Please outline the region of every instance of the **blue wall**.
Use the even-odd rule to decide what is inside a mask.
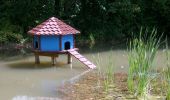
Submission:
[[[74,38],[72,34],[68,35],[63,35],[62,38],[62,50],[66,49],[65,48],[64,44],[66,43],[64,42],[70,42],[70,48],[71,50],[74,46],[74,45],[73,41],[74,42],[73,38]]]
[[[44,35],[40,36],[40,47],[39,45],[40,49],[38,50],[45,51],[60,51],[60,36],[58,35]],[[70,42],[70,48],[71,50],[74,46],[74,39],[72,38],[74,38],[72,34],[70,35],[63,35],[61,39],[62,39],[61,42],[62,40],[61,49],[62,50],[66,49],[65,48],[65,42]],[[34,49],[35,47],[35,42],[39,40],[37,36],[34,36]]]
[[[42,35],[40,41],[41,39],[41,44],[40,42],[41,47],[41,51],[59,51],[60,50],[59,43],[60,39],[59,41],[59,36],[53,35],[48,36],[46,35]]]

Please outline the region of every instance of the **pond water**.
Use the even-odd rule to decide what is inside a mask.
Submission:
[[[48,57],[40,57],[41,63],[40,65],[35,65],[34,62],[34,56],[31,54],[18,56],[18,53],[17,55],[12,57],[8,57],[8,55],[5,57],[1,57],[0,64],[0,100],[11,100],[13,97],[18,96],[23,96],[21,95],[36,97],[34,96],[53,97],[57,97],[63,94],[58,93],[58,88],[66,82],[68,82],[75,77],[88,70],[89,69],[77,60],[78,59],[73,58],[73,63],[71,64],[66,64],[67,60],[67,56],[65,55],[60,55],[55,66],[51,66],[51,59]],[[83,55],[96,64],[96,62],[100,57],[100,63],[99,61],[102,70],[107,68],[109,62],[112,62],[115,67],[114,68],[115,71],[123,72],[127,72],[128,66],[127,56],[127,52],[126,49],[112,48],[112,50],[108,47],[103,46],[99,46],[94,49],[86,49],[86,47],[81,47],[80,52]],[[165,56],[163,50],[159,50],[158,55],[155,61],[155,65],[156,67],[160,67],[165,66]],[[14,53],[16,52],[12,52],[12,54]]]

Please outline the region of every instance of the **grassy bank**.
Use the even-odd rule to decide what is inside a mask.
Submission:
[[[128,52],[129,50],[128,58],[129,64],[128,73],[119,73],[114,70],[114,64],[113,59],[106,59],[108,60],[108,64],[104,66],[101,66],[102,60],[100,54],[96,57],[96,63],[98,67],[96,71],[87,75],[83,76],[79,81],[74,84],[69,84],[65,85],[63,91],[62,91],[65,95],[66,99],[70,100],[126,100],[161,100],[169,100],[170,96],[170,84],[169,86],[170,76],[169,58],[170,56],[168,50],[168,46],[167,39],[165,40],[162,39],[162,34],[160,37],[157,33],[157,29],[153,29],[152,31],[148,31],[147,29],[142,29],[139,33],[138,37],[133,37],[129,45]],[[153,66],[153,61],[154,61],[157,54],[157,52],[160,47],[160,46],[164,47],[164,53],[166,57],[167,66],[161,66],[164,68],[158,69]],[[105,70],[102,70],[101,67],[105,67]],[[112,56],[112,53],[110,53],[110,56]],[[107,57],[110,58],[112,57]]]

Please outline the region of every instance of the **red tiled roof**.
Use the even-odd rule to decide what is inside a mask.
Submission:
[[[72,34],[76,34],[80,33],[79,31],[73,28],[57,18],[53,17],[50,18],[44,22],[34,28],[29,31],[28,30],[28,34],[35,35],[63,35]]]

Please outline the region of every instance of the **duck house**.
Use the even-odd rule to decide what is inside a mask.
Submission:
[[[40,59],[39,56],[47,56],[51,57],[52,61],[52,63],[54,66],[56,62],[56,58],[59,57],[59,54],[65,54],[68,56],[68,60],[67,63],[70,64],[72,60],[71,57],[72,56],[73,56],[78,59],[81,63],[85,64],[88,68],[95,68],[96,66],[83,56],[77,52],[78,50],[79,49],[75,47],[75,38],[76,34],[80,34],[80,32],[57,18],[53,17],[52,17],[47,20],[29,31],[28,32],[33,38],[33,47],[32,45],[33,52],[35,56],[35,63],[38,64],[40,63]]]

